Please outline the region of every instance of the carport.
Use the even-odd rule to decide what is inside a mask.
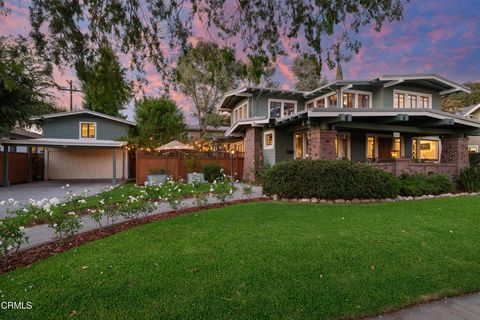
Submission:
[[[8,139],[0,140],[0,143],[4,146],[3,157],[3,187],[7,187],[10,185],[9,178],[9,146],[13,145],[18,146],[26,146],[28,149],[28,164],[29,178],[31,175],[31,146],[44,147],[44,179],[47,180],[54,169],[56,174],[55,179],[99,179],[111,177],[113,185],[117,184],[117,178],[125,179],[128,174],[127,157],[128,152],[125,147],[127,143],[126,141],[100,140],[63,139],[42,138],[37,139],[30,139],[18,140]],[[121,167],[117,166],[117,162],[120,162]],[[89,176],[82,176],[82,175],[89,174]],[[105,172],[108,169],[110,173]]]

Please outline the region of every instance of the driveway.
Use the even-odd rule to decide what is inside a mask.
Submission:
[[[14,185],[6,188],[0,186],[0,201],[12,198],[18,201],[19,203],[24,204],[28,203],[29,199],[40,200],[44,198],[50,198],[57,197],[61,202],[66,195],[66,191],[60,188],[68,183],[73,193],[79,194],[86,189],[90,189],[89,196],[101,192],[106,187],[111,185],[111,180],[76,180],[72,181],[54,180],[49,181],[44,181]],[[0,220],[7,216],[6,212],[7,206],[0,206]]]

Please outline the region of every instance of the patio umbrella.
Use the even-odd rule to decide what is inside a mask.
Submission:
[[[155,150],[160,152],[165,151],[193,151],[194,149],[195,148],[191,146],[180,142],[176,140],[174,140],[157,148]]]

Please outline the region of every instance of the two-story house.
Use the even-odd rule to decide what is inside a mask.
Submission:
[[[7,152],[10,146],[44,147],[44,179],[111,179],[115,185],[117,179],[125,179],[129,177],[129,160],[126,140],[130,127],[135,126],[135,123],[127,120],[88,110],[80,110],[69,112],[62,112],[44,115],[37,120],[42,120],[43,137],[34,139],[4,139],[0,142],[4,145],[4,159],[7,163],[4,167],[4,172],[8,172],[8,159]],[[9,185],[7,173],[4,177],[3,185]]]
[[[445,173],[453,177],[457,176],[461,170],[468,166],[468,135],[477,135],[480,123],[466,118],[441,111],[440,101],[441,96],[459,92],[470,92],[467,87],[435,74],[406,74],[402,75],[385,75],[369,80],[345,80],[335,81],[310,92],[304,92],[274,88],[244,87],[227,93],[221,101],[220,110],[231,111],[231,127],[226,131],[226,136],[242,136],[244,140],[244,179],[254,180],[255,166],[262,162],[271,165],[282,161],[301,158],[316,159],[347,159],[357,162],[365,162],[396,174],[404,172]]]
[[[458,115],[460,115],[480,122],[480,103],[478,104],[463,108],[459,110]],[[470,153],[476,153],[480,152],[480,136],[470,136],[469,139],[468,149]]]

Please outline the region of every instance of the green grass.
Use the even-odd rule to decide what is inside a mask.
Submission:
[[[102,240],[90,243],[22,269],[0,276],[1,301],[32,301],[34,309],[26,311],[0,310],[0,317],[12,319],[65,319],[74,309],[78,319],[257,319],[331,319],[379,314],[383,311],[446,295],[454,295],[480,289],[480,214],[480,196],[366,205],[327,205],[272,203],[249,203],[182,216],[134,228]]]

